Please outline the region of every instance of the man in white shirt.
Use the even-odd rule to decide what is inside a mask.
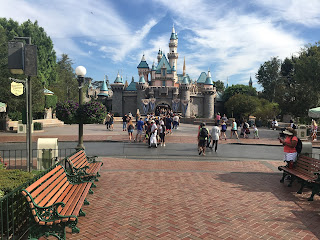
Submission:
[[[173,120],[173,127],[174,129],[178,129],[179,123],[179,117],[176,113],[176,115],[174,115]]]
[[[217,150],[218,142],[220,134],[220,128],[219,128],[217,123],[215,123],[215,125],[213,127],[211,131],[211,135],[212,145],[208,147],[210,147],[211,150],[215,144],[215,153]]]
[[[157,147],[157,131],[158,129],[156,124],[154,120],[152,120],[151,123],[152,124],[151,129],[150,143],[149,148],[151,148],[152,144],[155,144],[156,149]]]

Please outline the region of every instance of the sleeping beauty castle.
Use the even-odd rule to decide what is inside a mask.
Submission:
[[[114,82],[108,88],[105,80],[100,88],[100,92],[97,97],[114,113],[121,116],[129,112],[134,113],[138,111],[143,115],[153,112],[157,112],[160,109],[168,109],[180,114],[184,117],[189,118],[195,116],[207,118],[213,118],[214,114],[214,105],[216,94],[216,90],[210,71],[206,72],[202,72],[196,81],[192,81],[186,71],[185,58],[184,61],[182,74],[177,73],[177,63],[179,58],[178,47],[178,36],[173,26],[169,44],[169,52],[167,56],[159,49],[157,57],[157,63],[153,62],[151,68],[143,55],[140,62],[137,67],[139,76],[139,81],[135,82],[133,78],[130,84],[125,84],[119,74],[117,76]]]

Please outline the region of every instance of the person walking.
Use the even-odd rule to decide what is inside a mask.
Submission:
[[[232,137],[232,135],[236,135],[237,139],[239,139],[238,135],[237,130],[238,129],[237,124],[234,118],[233,120],[231,130],[230,140]]]
[[[216,114],[216,118],[215,121],[217,124],[217,126],[219,126],[221,118],[221,116],[219,112]]]
[[[105,123],[107,130],[110,130],[110,122],[111,116],[109,112],[108,111],[106,118]]]
[[[209,137],[209,131],[206,127],[206,125],[205,123],[201,123],[200,128],[198,132],[198,149],[199,155],[205,155],[206,145],[207,147],[207,141]]]
[[[317,129],[318,127],[316,122],[313,118],[312,120],[311,129],[311,139],[312,141],[316,141],[317,139]]]
[[[154,144],[157,149],[157,131],[158,129],[156,124],[154,120],[151,120],[151,126],[150,139],[150,143],[149,148],[151,148],[153,144]]]
[[[134,141],[138,141],[138,137],[139,138],[139,142],[143,141],[142,140],[142,136],[144,132],[143,129],[144,131],[143,127],[144,129],[144,121],[143,123],[141,116],[140,118],[137,122],[136,124],[137,128],[137,133]]]
[[[286,162],[288,167],[293,169],[293,165],[297,158],[297,155],[296,146],[298,142],[298,138],[294,135],[296,135],[296,131],[293,128],[289,127],[282,133],[286,136],[285,137],[284,139],[279,137],[278,140],[279,138],[280,143],[282,143],[284,147],[284,162]]]
[[[160,124],[159,130],[160,142],[160,146],[165,146],[163,147],[167,146],[165,144],[165,140],[166,128],[163,122],[161,123]]]
[[[218,142],[220,135],[220,128],[218,127],[218,123],[214,123],[216,124],[212,127],[211,134],[212,145],[208,147],[211,147],[209,148],[213,149],[214,146],[215,148],[215,152],[217,152]]]
[[[129,140],[131,142],[133,138],[134,125],[131,118],[129,118],[127,129],[128,130]]]
[[[225,121],[223,120],[222,119],[221,126],[221,131],[220,138],[221,140],[224,135],[225,140],[227,140],[226,133],[227,129],[227,125]]]
[[[254,137],[252,138],[257,139],[255,138],[259,139],[259,136],[258,129],[254,123],[252,127],[253,127],[253,129]]]
[[[113,123],[114,125],[114,114],[111,114],[110,119],[110,129],[112,132],[114,128]]]
[[[127,129],[127,127],[128,117],[126,113],[122,118],[123,122],[123,131],[126,131]]]

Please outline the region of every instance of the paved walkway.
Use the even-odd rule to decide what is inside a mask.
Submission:
[[[187,160],[183,158],[183,152],[178,161],[174,158],[149,160],[142,149],[140,158],[100,157],[104,164],[101,171],[101,176],[93,195],[88,195],[89,206],[83,206],[83,211],[88,215],[79,218],[78,226],[80,230],[80,234],[73,234],[67,228],[67,239],[115,239],[119,240],[130,239],[183,239],[276,239],[320,239],[320,197],[315,195],[315,201],[307,202],[311,190],[305,189],[304,193],[299,196],[296,192],[300,186],[296,183],[290,188],[279,182],[281,174],[276,168],[284,162],[275,160],[239,159],[223,159],[212,156],[209,160],[188,156]],[[127,133],[121,130],[121,125],[117,124],[114,131],[106,131],[105,125],[84,125],[84,141],[128,141]],[[76,125],[57,128],[47,128],[44,132],[34,133],[34,141],[40,137],[58,137],[59,142],[77,140],[78,129]],[[278,132],[260,128],[260,139],[221,140],[220,144],[234,143],[247,144],[280,145],[277,139]],[[181,124],[181,128],[172,134],[167,136],[167,142],[182,143],[196,143],[197,126]],[[0,142],[25,142],[25,136],[12,133],[0,133]],[[313,146],[317,146],[319,142],[313,142]]]
[[[104,165],[101,172],[101,176],[93,195],[89,195],[88,199],[91,204],[82,208],[88,216],[79,218],[78,226],[81,234],[66,233],[68,239],[203,239],[320,239],[320,233],[320,198],[316,196],[314,202],[307,202],[310,192],[306,190],[301,196],[294,192],[299,188],[296,183],[291,189],[279,182],[281,175],[275,168],[283,163],[274,161],[159,161],[137,160],[113,158],[103,158]]]

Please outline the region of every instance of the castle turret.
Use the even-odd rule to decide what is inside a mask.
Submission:
[[[173,26],[171,35],[169,45],[169,52],[167,56],[168,56],[170,66],[177,66],[178,52],[177,53],[178,40],[178,36],[176,32],[175,31],[174,26]]]
[[[182,112],[186,118],[190,118],[190,91],[191,87],[188,78],[185,76],[179,87],[180,96]]]
[[[252,83],[253,84],[251,76],[250,75],[249,86],[252,87]]]
[[[212,80],[210,71],[209,69],[206,80],[204,84],[204,88],[203,88],[202,92],[204,96],[204,101],[203,105],[204,115],[205,118],[213,118],[214,116],[214,101],[216,90]]]
[[[123,95],[124,85],[122,79],[118,72],[118,74],[114,82],[114,84],[111,84],[112,92],[113,90],[112,103],[112,112],[114,113],[118,113],[121,117],[123,114]]]
[[[138,69],[138,74],[139,76],[143,75],[146,81],[148,82],[148,75],[150,71],[149,67],[145,59],[144,53],[141,60],[141,61],[137,67]]]
[[[145,99],[146,97],[146,90],[148,86],[148,84],[145,80],[143,75],[141,75],[139,79],[139,81],[136,85],[137,91],[137,108],[139,109],[140,113],[144,112],[143,107],[142,99]]]

